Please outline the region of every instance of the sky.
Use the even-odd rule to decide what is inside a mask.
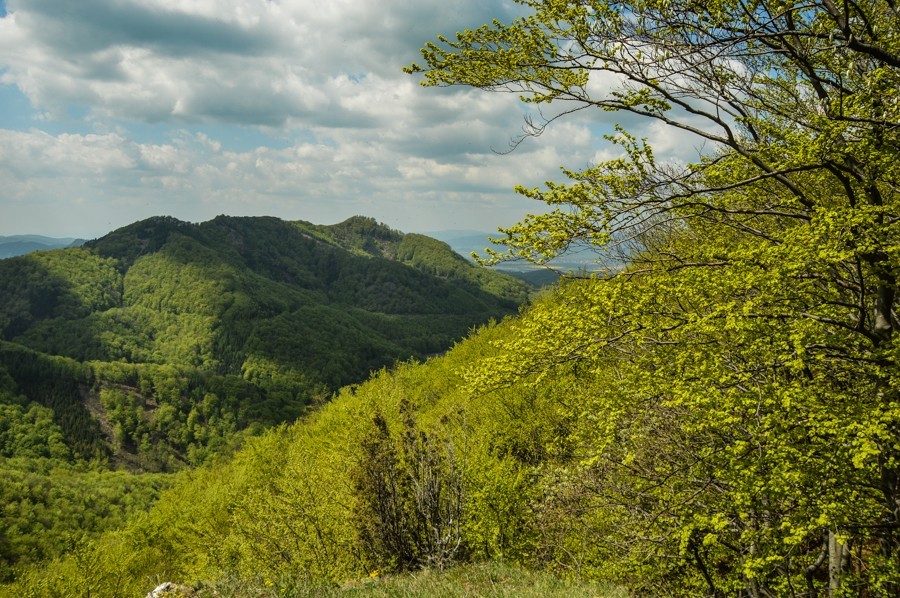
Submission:
[[[424,88],[401,68],[419,59],[423,43],[498,19],[509,22],[523,9],[507,0],[93,0],[0,0],[0,235],[25,234],[93,238],[138,220],[162,214],[197,223],[219,215],[270,216],[332,225],[354,215],[370,216],[406,233],[454,229],[492,232],[542,208],[512,191],[517,183],[530,187],[561,178],[560,167],[583,168],[616,152],[601,136],[618,117],[610,113],[557,121],[542,135],[504,152],[522,129],[527,111],[514,95],[459,88]],[[698,144],[654,123],[631,123],[630,132],[648,137],[661,158],[689,153]]]

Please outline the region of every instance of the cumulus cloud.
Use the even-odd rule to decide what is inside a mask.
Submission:
[[[416,49],[442,29],[472,26],[506,11],[499,5],[468,0],[453,3],[439,2],[323,0],[145,0],[139,3],[116,0],[10,0],[8,16],[0,21],[0,53],[4,58],[3,82],[17,85],[35,105],[61,115],[70,103],[88,105],[95,115],[180,124],[211,120],[256,125],[278,126],[316,121],[323,112],[331,116],[331,125],[359,125],[368,112],[357,110],[369,86],[352,86],[348,82],[372,77],[398,79],[402,65],[416,58]]]
[[[7,231],[97,235],[139,218],[162,213],[199,221],[219,213],[263,214],[331,223],[357,213],[375,216],[404,231],[507,226],[534,208],[511,192],[514,184],[537,185],[558,175],[558,165],[582,168],[598,157],[598,132],[610,124],[599,118],[555,122],[538,141],[524,143],[511,155],[498,155],[522,129],[523,109],[514,96],[463,89],[423,89],[400,69],[418,58],[418,49],[426,41],[498,18],[509,21],[520,7],[503,0],[382,0],[78,0],[8,0],[8,14],[0,20],[0,83],[18,89],[43,117],[17,129],[0,130],[0,182],[6,193],[1,199]],[[673,152],[684,143],[667,131],[646,129]],[[233,142],[253,129],[255,145]],[[52,229],[47,213],[60,225]],[[141,132],[155,126],[153,136]]]
[[[379,143],[371,138],[346,136],[326,143],[299,141],[287,147],[259,147],[244,151],[225,150],[219,140],[186,131],[175,131],[167,143],[140,143],[117,134],[52,135],[39,131],[17,132],[0,130],[0,180],[4,181],[6,197],[4,209],[15,215],[26,208],[39,209],[43,223],[50,212],[60,225],[91,219],[90,235],[103,234],[109,216],[127,212],[129,216],[119,224],[161,213],[199,222],[220,214],[271,214],[290,219],[335,222],[355,214],[375,214],[382,220],[404,230],[435,230],[443,228],[484,228],[485,223],[510,224],[527,207],[510,191],[516,183],[540,184],[547,177],[546,164],[555,164],[571,157],[573,146],[563,155],[550,144],[540,146],[540,150],[504,156],[488,153],[468,155],[459,147],[452,156],[424,157],[404,151],[404,144]],[[584,161],[590,158],[590,144],[579,145]]]

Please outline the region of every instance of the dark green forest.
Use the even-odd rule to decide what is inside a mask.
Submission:
[[[257,362],[270,362],[273,368],[305,374],[333,388],[364,378],[370,372],[399,358],[441,352],[476,324],[511,313],[527,298],[527,287],[511,278],[466,265],[444,244],[416,235],[403,235],[364,218],[355,218],[330,228],[266,218],[219,218],[196,226],[163,217],[136,223],[76,249],[36,253],[0,262],[0,333],[3,339],[46,353],[86,361],[169,364],[195,367],[219,374],[243,374]],[[340,345],[330,341],[339,335]]]

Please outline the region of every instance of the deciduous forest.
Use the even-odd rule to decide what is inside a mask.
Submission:
[[[620,126],[606,136],[620,157],[564,172],[567,181],[517,191],[539,207],[497,236],[504,249],[481,256],[485,264],[520,258],[542,265],[575,245],[623,267],[567,278],[511,315],[527,294],[514,280],[467,267],[433,240],[387,230],[361,218],[334,227],[225,218],[197,226],[163,220],[140,223],[78,249],[0,263],[2,284],[3,384],[12,432],[0,430],[3,454],[32,463],[78,455],[92,485],[110,489],[106,515],[66,553],[16,544],[4,591],[17,595],[142,595],[160,578],[209,592],[301,595],[387,574],[494,561],[639,596],[897,596],[900,592],[900,379],[897,361],[900,196],[900,15],[894,2],[642,1],[619,2],[520,0],[528,15],[435,39],[406,70],[427,86],[468,86],[486,93],[514,93],[546,117],[528,121],[522,144],[557,122],[607,111],[690,132],[705,146],[693,164],[658,161],[648,143]],[[120,500],[121,473],[95,469],[117,442],[144,471],[183,471],[164,481],[144,477]],[[37,473],[21,467],[5,493],[40,502]],[[59,512],[80,489],[70,473],[60,472]],[[293,247],[281,245],[284,235],[243,233],[251,225],[295,230]],[[318,355],[342,334],[353,340],[345,353]],[[325,322],[298,342],[278,329],[300,330]],[[28,384],[42,384],[45,403],[30,402]],[[475,323],[483,323],[444,354],[434,356]],[[314,257],[306,248],[318,243],[341,249]],[[6,509],[29,527],[34,510]],[[296,421],[243,436],[239,433],[300,416]],[[65,280],[76,266],[94,274]]]
[[[473,266],[444,244],[420,235],[405,235],[361,216],[331,227],[266,218],[220,218],[199,226],[162,217],[136,223],[79,248],[39,252],[0,261],[0,464],[4,474],[0,486],[6,507],[0,514],[0,580],[11,581],[20,567],[60,556],[102,531],[123,525],[130,515],[147,510],[177,472],[228,457],[247,438],[296,419],[330,398],[333,392],[399,360],[420,359],[446,350],[476,325],[513,313],[530,293],[524,282]]]

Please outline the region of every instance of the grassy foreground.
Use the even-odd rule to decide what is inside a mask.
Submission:
[[[561,578],[545,572],[531,571],[496,562],[485,562],[477,564],[458,566],[443,571],[425,570],[412,574],[380,576],[374,571],[369,578],[338,587],[331,587],[309,584],[294,579],[272,580],[262,579],[252,584],[245,582],[221,582],[172,595],[197,597],[218,596],[231,596],[245,598],[266,598],[304,596],[343,597],[460,597],[465,596],[520,597],[625,598],[628,594],[623,590],[604,584],[581,582]]]

